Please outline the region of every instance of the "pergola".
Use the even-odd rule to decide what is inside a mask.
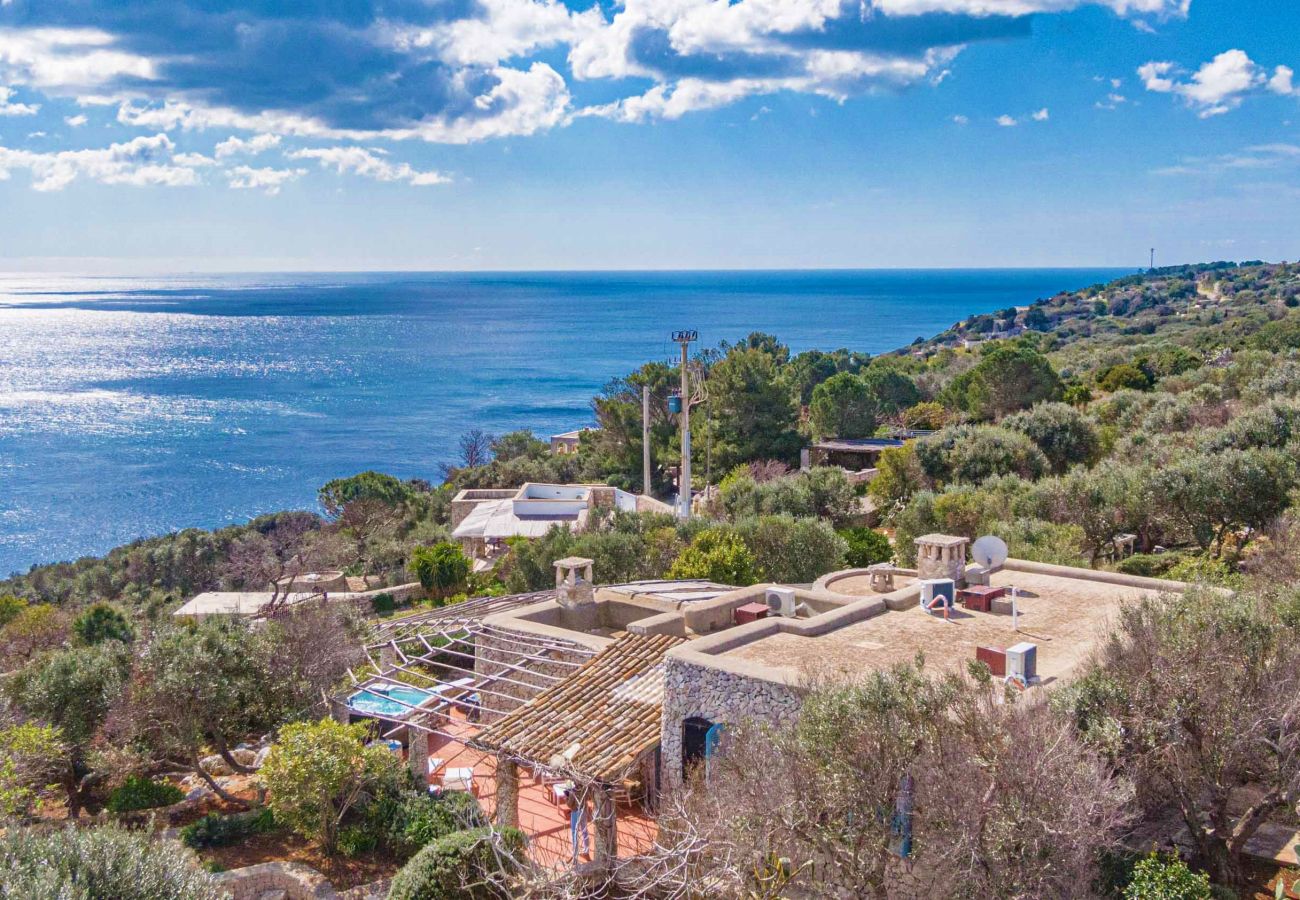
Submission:
[[[518,765],[567,778],[594,798],[596,831],[595,856],[597,867],[608,868],[618,856],[614,791],[659,743],[664,686],[663,654],[686,639],[670,635],[625,635],[600,652],[569,676],[546,689],[470,739],[471,746],[497,754],[497,821],[505,826],[518,824]]]
[[[407,728],[410,767],[423,778],[427,764],[429,734],[462,742],[464,734],[447,730],[443,713],[450,706],[470,707],[462,698],[477,694],[473,707],[498,718],[577,672],[597,652],[579,644],[498,627],[484,621],[490,615],[554,598],[554,590],[504,596],[475,598],[447,607],[375,624],[364,649],[376,675],[366,678],[349,671],[353,688],[365,690],[378,680],[415,686],[436,696],[416,704],[393,695],[385,696],[396,711],[390,714],[368,711],[362,714],[394,725],[394,732]],[[479,666],[479,645],[490,641],[495,651],[490,667]],[[348,707],[348,696],[334,698],[335,708]]]

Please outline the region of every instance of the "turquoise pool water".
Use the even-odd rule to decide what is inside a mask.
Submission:
[[[410,707],[420,705],[433,696],[431,692],[405,685],[392,685],[381,690],[375,689],[364,689],[350,696],[348,704],[350,708],[359,713],[390,718],[402,718],[410,711]]]

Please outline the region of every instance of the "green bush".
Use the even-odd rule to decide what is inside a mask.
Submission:
[[[336,845],[339,852],[345,857],[354,857],[373,850],[379,845],[379,836],[373,829],[360,825],[348,825],[340,829]]]
[[[427,845],[400,869],[391,884],[387,900],[505,900],[511,896],[505,878],[524,846],[524,835],[514,827],[495,830],[488,828],[476,828],[447,835]]]
[[[489,825],[488,821],[476,799],[467,792],[449,792],[437,798],[423,791],[408,791],[397,797],[392,809],[382,809],[386,804],[375,803],[370,818],[380,820],[388,832],[390,841],[397,849],[414,852],[434,841],[454,832]]]
[[[392,594],[385,592],[372,596],[371,603],[372,611],[376,614],[382,615],[390,613],[395,609],[396,603],[395,599]]]
[[[1146,577],[1162,577],[1182,559],[1181,555],[1176,553],[1164,554],[1135,554],[1120,561],[1115,568],[1120,572],[1131,575]]]
[[[235,843],[253,834],[271,830],[276,826],[270,807],[264,807],[246,812],[230,815],[211,813],[180,830],[180,839],[185,845],[194,849],[223,846]]]
[[[227,896],[200,867],[191,852],[171,842],[154,840],[150,834],[131,832],[112,824],[91,828],[69,828],[53,831],[11,827],[0,833],[0,900],[100,900],[216,900]]]
[[[107,640],[117,640],[123,642],[130,642],[134,636],[133,630],[124,614],[112,605],[103,602],[91,605],[74,620],[72,627],[79,643],[84,646],[93,646]]]
[[[866,567],[877,563],[889,561],[893,554],[893,549],[886,535],[869,528],[845,528],[837,532],[845,540],[848,546],[846,557],[848,566],[856,568]]]
[[[1171,856],[1163,856],[1153,852],[1139,861],[1134,867],[1132,879],[1124,890],[1124,900],[1213,900],[1214,896],[1207,875],[1191,871],[1182,860]]]
[[[119,813],[169,806],[184,799],[184,793],[173,784],[132,775],[110,793],[105,805],[110,812]]]

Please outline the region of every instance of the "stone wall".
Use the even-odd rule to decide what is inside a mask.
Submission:
[[[477,677],[499,679],[484,686],[493,693],[483,692],[483,704],[499,712],[483,709],[481,721],[484,726],[495,721],[503,714],[521,705],[544,689],[553,685],[555,680],[543,676],[566,677],[576,671],[576,667],[564,663],[585,663],[590,657],[590,652],[571,643],[572,650],[564,649],[563,645],[547,652],[545,659],[529,659],[521,657],[523,653],[534,655],[540,653],[536,636],[510,631],[496,633],[480,633],[475,636],[475,653],[474,670]]]
[[[665,659],[665,693],[661,723],[661,790],[672,791],[682,784],[682,736],[684,719],[699,716],[715,723],[738,724],[749,721],[783,724],[793,721],[802,705],[801,695],[794,686],[697,665],[669,655]]]
[[[285,900],[308,900],[312,898],[335,898],[339,896],[330,883],[321,873],[310,867],[299,863],[285,862],[269,862],[219,873],[214,876],[220,887],[229,893],[233,900],[258,900],[265,895],[281,897]]]

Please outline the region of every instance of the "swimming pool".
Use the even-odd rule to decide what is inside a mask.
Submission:
[[[434,696],[432,692],[408,685],[389,683],[377,683],[355,693],[349,697],[348,704],[352,710],[364,714],[395,719],[403,718],[410,712],[410,708],[424,703]]]

